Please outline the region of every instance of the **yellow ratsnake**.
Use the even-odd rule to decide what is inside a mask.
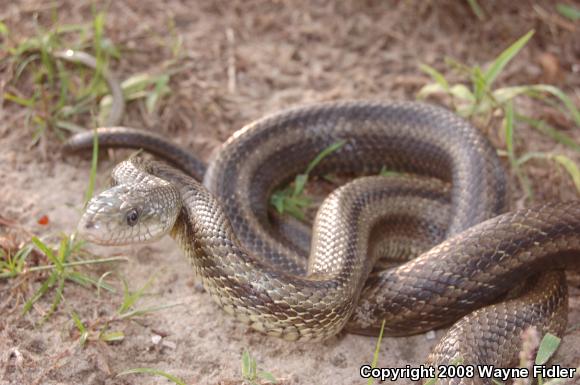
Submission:
[[[521,345],[520,334],[526,327],[535,326],[542,332],[562,333],[566,323],[567,292],[562,269],[577,264],[580,247],[580,202],[558,202],[507,213],[506,175],[491,145],[474,127],[445,109],[420,103],[358,102],[324,103],[282,111],[249,124],[230,137],[207,167],[185,151],[154,134],[122,127],[99,129],[100,146],[144,148],[161,156],[184,171],[136,156],[118,165],[112,174],[116,185],[92,199],[78,227],[87,239],[104,244],[134,243],[171,234],[182,247],[212,297],[229,313],[259,331],[291,340],[321,340],[344,329],[362,333],[375,333],[384,319],[386,335],[409,335],[457,322],[429,356],[430,364],[449,364],[460,360],[465,364],[513,365]],[[274,232],[269,225],[268,207],[270,194],[302,171],[318,153],[339,140],[345,144],[329,155],[313,170],[318,174],[334,173],[365,175],[335,190],[324,202],[316,215],[308,260],[293,240]],[[374,268],[388,249],[407,248],[410,242],[419,257],[387,271]],[[92,132],[73,137],[66,145],[67,151],[88,148],[92,142]],[[520,297],[501,301],[516,283],[523,283]],[[395,176],[372,176],[385,167],[402,173]],[[490,379],[463,379],[459,383],[486,382]],[[203,178],[203,185],[190,177]]]

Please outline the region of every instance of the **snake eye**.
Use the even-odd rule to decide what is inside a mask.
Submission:
[[[127,224],[130,226],[133,226],[138,223],[137,222],[139,218],[139,213],[136,208],[135,210],[134,208],[127,212],[126,217]]]

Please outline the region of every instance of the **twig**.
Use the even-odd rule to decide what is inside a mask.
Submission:
[[[226,28],[226,37],[228,44],[228,67],[227,71],[228,77],[228,89],[229,93],[234,94],[236,91],[237,86],[236,83],[236,71],[235,48],[235,37],[234,32],[232,28]]]

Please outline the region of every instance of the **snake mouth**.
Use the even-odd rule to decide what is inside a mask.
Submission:
[[[99,244],[106,245],[117,244],[110,237],[110,233],[106,226],[95,219],[94,216],[89,213],[85,213],[81,218],[77,226],[77,234],[85,240],[94,243]]]
[[[103,245],[118,245],[128,243],[124,240],[127,239],[124,227],[127,224],[122,221],[121,209],[126,202],[126,188],[123,186],[115,186],[110,189],[106,190],[95,196],[88,203],[85,211],[77,225],[77,233],[84,239],[90,242]]]
[[[78,234],[88,241],[103,245],[126,245],[144,242],[151,242],[159,239],[168,233],[174,224],[181,207],[178,190],[166,183],[160,182],[159,186],[153,187],[146,183],[117,184],[95,196],[89,201],[88,205],[77,226]],[[164,197],[167,201],[167,205],[160,207],[159,202]]]

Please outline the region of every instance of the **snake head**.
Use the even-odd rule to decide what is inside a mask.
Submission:
[[[120,245],[157,240],[170,231],[173,226],[181,208],[179,193],[170,185],[153,186],[146,184],[133,183],[116,185],[94,197],[90,200],[85,211],[80,220],[78,227],[79,234],[87,240],[95,243],[107,245]]]

